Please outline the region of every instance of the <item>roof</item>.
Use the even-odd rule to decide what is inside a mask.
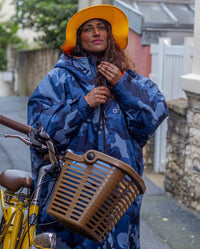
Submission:
[[[137,34],[142,35],[143,40],[143,44],[148,44],[153,42],[153,40],[158,40],[158,36],[166,36],[166,32],[170,38],[170,36],[178,38],[178,36],[183,37],[192,35],[194,26],[194,0],[122,0],[114,0],[114,5],[118,7],[123,10],[126,14],[129,20],[130,29],[136,32]],[[152,32],[154,32],[155,37],[153,38]]]

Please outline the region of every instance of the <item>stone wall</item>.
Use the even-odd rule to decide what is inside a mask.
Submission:
[[[194,209],[200,213],[200,96],[190,95],[192,94],[187,94],[188,100],[184,99],[174,100],[168,102],[169,113],[170,113],[168,121],[167,148],[166,162],[165,183],[165,190],[186,206]]]
[[[40,49],[36,50],[21,51],[18,53],[17,62],[17,71],[14,88],[15,92],[15,94],[20,95],[30,96],[34,90],[46,74],[53,68],[59,57],[61,52],[57,49],[58,50],[50,49]]]
[[[155,134],[154,134],[147,143],[144,147],[143,150],[144,165],[144,169],[149,170],[155,170],[153,169],[154,165],[154,148],[155,138]]]

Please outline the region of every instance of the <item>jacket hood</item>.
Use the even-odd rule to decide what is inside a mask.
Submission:
[[[88,85],[94,85],[94,81],[96,76],[96,72],[97,68],[93,56],[87,57],[74,57],[70,55],[63,53],[60,57],[54,68],[63,68],[67,70],[73,75],[75,79],[80,80],[78,81],[83,82]]]

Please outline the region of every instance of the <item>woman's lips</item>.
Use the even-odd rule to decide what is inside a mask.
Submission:
[[[92,41],[92,43],[97,45],[102,43],[103,41],[100,39],[96,39]]]

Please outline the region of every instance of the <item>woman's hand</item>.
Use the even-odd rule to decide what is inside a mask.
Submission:
[[[90,107],[94,108],[96,106],[100,104],[105,104],[107,100],[110,95],[110,91],[105,87],[103,86],[99,86],[101,87],[97,87],[90,91],[85,97],[85,99],[90,106]]]
[[[99,74],[100,72],[107,80],[111,85],[112,86],[113,86],[121,79],[122,75],[121,70],[120,72],[119,68],[112,64],[105,61],[102,61],[100,65],[98,67]]]

